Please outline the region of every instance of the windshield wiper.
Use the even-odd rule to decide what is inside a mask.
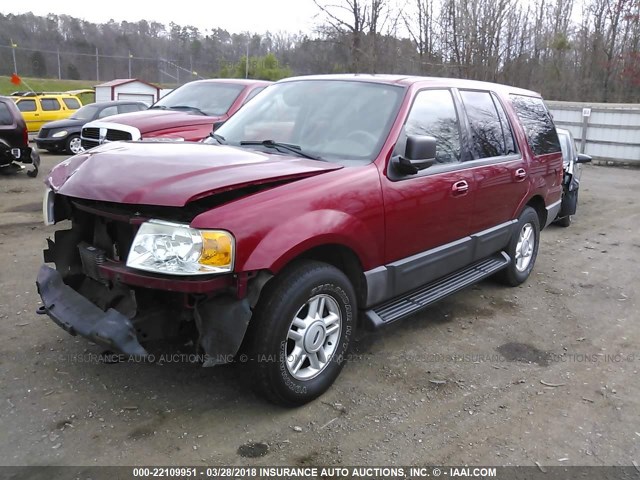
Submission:
[[[240,144],[242,146],[252,146],[252,145],[268,147],[269,148],[273,148],[277,150],[284,150],[295,154],[302,157],[311,159],[316,160],[324,160],[320,157],[316,156],[310,154],[303,151],[300,146],[286,143],[278,142],[272,140],[268,140],[256,141],[241,141]]]
[[[177,106],[172,106],[169,108],[174,109],[182,109],[191,110],[196,112],[204,116],[208,115],[207,114],[203,112],[203,111],[196,107],[185,105],[175,105]]]
[[[222,137],[224,136],[212,132],[212,133],[209,134],[209,137],[212,138],[217,141],[220,145],[224,145],[227,143],[225,137]]]
[[[154,105],[149,108],[150,109],[159,109],[166,110],[170,108],[164,105]]]

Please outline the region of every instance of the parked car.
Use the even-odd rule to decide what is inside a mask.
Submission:
[[[40,160],[38,153],[29,146],[27,129],[26,124],[20,112],[11,98],[0,96],[0,174],[11,173],[24,169],[23,164],[29,164],[33,167],[26,173],[32,177],[37,177]]]
[[[12,96],[25,121],[29,132],[38,132],[44,123],[67,118],[83,105],[77,96],[65,93],[21,92],[19,96]]]
[[[561,208],[556,219],[556,223],[561,226],[566,227],[570,226],[572,222],[572,216],[577,212],[578,194],[582,172],[582,164],[587,163],[592,161],[592,157],[588,155],[578,152],[573,136],[569,130],[558,128],[557,131],[562,151],[563,159],[563,169],[564,173],[563,182],[563,191]]]
[[[143,139],[183,141],[199,141],[207,137],[215,123],[223,122],[251,98],[268,86],[271,82],[255,80],[222,79],[194,81],[181,86],[168,94],[153,105],[146,111],[111,117],[105,120],[97,120],[86,124],[82,130],[82,146],[86,149],[92,148],[102,143],[121,140],[138,140]]]
[[[121,142],[103,145],[56,166],[48,177],[44,211],[47,225],[71,219],[49,242],[43,258],[56,266],[42,266],[36,279],[44,313],[65,330],[125,354],[149,358],[143,343],[191,329],[206,366],[232,361],[242,347],[242,360],[251,366],[254,386],[271,401],[294,406],[314,399],[330,387],[344,365],[358,324],[375,329],[399,321],[436,301],[495,273],[508,285],[519,285],[530,277],[538,252],[540,230],[556,218],[562,195],[562,157],[556,129],[539,94],[497,84],[451,79],[391,76],[339,75],[294,78],[277,82],[237,112],[204,143]]]
[[[123,101],[112,101],[89,104],[82,107],[66,119],[44,124],[40,130],[38,136],[35,140],[37,147],[52,152],[66,152],[72,154],[77,154],[84,150],[81,145],[80,135],[82,127],[88,122],[118,114],[123,114],[142,111],[148,108],[146,104],[142,102],[121,100]]]

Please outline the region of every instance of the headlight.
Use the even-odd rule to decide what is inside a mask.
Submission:
[[[68,135],[68,131],[64,130],[57,132],[52,135],[53,138],[60,138]]]
[[[235,243],[232,235],[228,232],[220,230],[200,230],[192,228],[186,225],[155,220],[151,220],[142,224],[137,233],[130,250],[126,264],[132,268],[159,273],[178,275],[195,275],[230,272],[233,268]]]

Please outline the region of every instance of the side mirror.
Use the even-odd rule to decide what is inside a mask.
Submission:
[[[576,163],[588,163],[592,161],[592,157],[589,155],[585,155],[587,154],[580,153],[577,157]]]
[[[428,136],[409,135],[406,140],[405,155],[400,155],[396,156],[391,159],[392,163],[401,173],[410,175],[417,174],[418,171],[429,167],[435,163],[436,149],[436,138]]]

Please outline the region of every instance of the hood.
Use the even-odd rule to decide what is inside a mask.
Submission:
[[[67,119],[59,120],[46,123],[41,128],[50,129],[54,129],[76,127],[82,127],[86,122],[86,120],[79,120],[68,118]]]
[[[137,128],[143,136],[147,133],[177,127],[183,128],[190,125],[200,125],[207,124],[211,125],[223,117],[205,116],[192,112],[184,111],[152,109],[142,111],[115,115],[100,119],[100,123],[116,123],[131,126]]]
[[[184,206],[189,202],[217,193],[247,186],[265,184],[306,177],[341,168],[338,164],[248,150],[234,147],[196,143],[132,142],[113,142],[93,149],[86,153],[74,156],[58,165],[51,171],[46,183],[59,193],[73,197],[119,203],[167,206]]]

